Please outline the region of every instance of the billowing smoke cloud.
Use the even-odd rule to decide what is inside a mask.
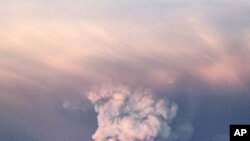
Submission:
[[[159,136],[168,140],[171,134],[171,129],[170,125],[177,112],[177,105],[166,100],[161,99],[156,97],[151,91],[143,89],[133,89],[122,86],[117,87],[105,87],[92,91],[88,93],[88,97],[95,107],[95,110],[98,114],[98,128],[95,133],[92,137],[94,141],[152,141]]]

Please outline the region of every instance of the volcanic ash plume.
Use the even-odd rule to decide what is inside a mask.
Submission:
[[[177,105],[166,100],[160,99],[147,90],[132,90],[126,87],[118,87],[114,88],[105,88],[99,89],[95,91],[89,92],[88,98],[95,105],[95,110],[98,114],[98,129],[92,137],[94,141],[153,141],[155,137],[161,136],[167,141],[170,135],[171,131],[170,124],[172,120],[176,115],[177,109]]]

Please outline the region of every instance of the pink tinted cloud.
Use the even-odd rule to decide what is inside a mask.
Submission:
[[[13,73],[13,68],[17,70],[13,76],[19,79],[25,77],[25,73],[37,75],[39,77],[49,77],[50,73],[62,72],[70,75],[71,74],[89,82],[97,83],[126,83],[129,85],[145,85],[149,87],[163,87],[170,86],[177,81],[184,75],[191,75],[213,86],[238,86],[243,85],[245,80],[248,76],[249,68],[245,67],[249,58],[249,52],[246,52],[242,55],[230,52],[227,46],[227,41],[221,33],[212,26],[205,22],[202,16],[198,15],[188,16],[171,26],[179,27],[184,24],[185,28],[172,28],[168,25],[159,25],[155,23],[150,24],[134,23],[128,21],[123,23],[106,21],[101,24],[95,21],[87,22],[68,21],[66,24],[59,21],[43,22],[31,21],[27,22],[22,20],[18,21],[14,24],[6,24],[0,34],[0,49],[6,52],[1,58],[0,65],[5,68],[5,72],[2,71],[2,77],[6,74]],[[14,54],[19,57],[14,58],[10,54]],[[248,45],[241,47],[248,50]],[[27,60],[32,60],[35,65]],[[7,77],[1,81],[7,81]],[[236,48],[235,52],[240,52]],[[27,67],[31,69],[26,70]]]

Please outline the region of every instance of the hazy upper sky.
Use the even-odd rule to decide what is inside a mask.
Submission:
[[[174,120],[172,127],[175,133],[173,141],[228,141],[228,124],[250,123],[249,103],[250,99],[250,68],[249,64],[250,56],[250,3],[246,0],[149,0],[48,0],[0,0],[0,140],[17,141],[92,141],[91,136],[97,128],[96,114],[92,105],[86,97],[86,91],[101,85],[124,85],[130,87],[151,89],[158,96],[175,102],[180,107],[177,116]],[[157,141],[163,140],[157,137]]]

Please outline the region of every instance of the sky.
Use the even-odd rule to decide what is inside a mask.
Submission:
[[[246,0],[175,0],[142,0],[73,0],[0,0],[0,140],[7,141],[103,141],[102,137],[113,138],[118,138],[122,141],[141,141],[229,141],[228,129],[230,124],[250,124],[249,102],[250,98],[250,69],[249,65],[250,55],[250,3]],[[135,119],[141,119],[138,129],[146,133],[141,135],[129,127],[138,121],[131,122],[131,115]],[[117,124],[108,121],[117,113]],[[155,128],[147,128],[144,123],[155,125]],[[144,117],[144,113],[153,115],[150,121],[148,116]],[[123,95],[117,94],[113,91],[119,91]],[[150,112],[145,109],[156,109]],[[130,110],[123,111],[121,107]],[[145,132],[152,129],[154,132]]]

